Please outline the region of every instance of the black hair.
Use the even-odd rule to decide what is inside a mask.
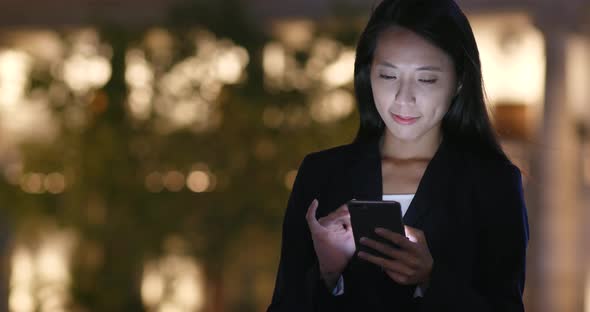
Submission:
[[[465,15],[453,0],[384,0],[374,10],[358,42],[354,70],[354,88],[360,115],[360,125],[355,141],[360,142],[374,139],[382,136],[385,126],[374,103],[370,79],[371,67],[379,34],[384,30],[394,25],[400,26],[416,33],[443,50],[453,59],[457,76],[458,91],[441,123],[441,127],[443,138],[462,146],[466,146],[487,152],[491,151],[505,157],[496,137],[487,112],[485,103],[480,60],[477,45],[470,25]]]

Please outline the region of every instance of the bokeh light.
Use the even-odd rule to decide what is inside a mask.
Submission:
[[[66,311],[71,302],[69,287],[71,283],[71,255],[77,241],[77,235],[69,230],[44,230],[34,237],[35,244],[29,244],[21,243],[17,244],[11,258],[10,290],[9,297],[9,307],[11,312],[19,312],[38,311],[42,312],[59,311]]]
[[[263,50],[263,60],[264,83],[267,90],[272,93],[281,92],[287,92],[295,90],[302,92],[307,99],[306,103],[310,110],[305,119],[313,118],[317,123],[329,123],[341,120],[349,116],[354,110],[354,100],[352,93],[353,72],[355,56],[354,48],[343,44],[331,38],[324,36],[314,37],[313,22],[297,21],[281,26],[285,28],[275,31],[277,40],[267,43]],[[281,126],[295,126],[307,123],[289,113],[285,124],[282,111],[277,108],[269,107],[263,112],[263,123],[270,128],[277,128]],[[298,39],[293,41],[286,36],[291,33],[297,34]]]
[[[149,174],[148,174],[145,179],[145,185],[148,190],[155,193],[162,191],[164,187],[163,178],[162,174],[158,172],[153,172]]]
[[[192,191],[197,193],[201,193],[207,191],[211,186],[211,179],[210,174],[204,171],[196,170],[188,175],[186,183],[188,188]]]
[[[170,191],[174,192],[178,192],[182,190],[184,188],[185,184],[185,179],[184,174],[179,171],[177,171],[173,170],[166,173],[163,179],[164,185],[164,187]]]
[[[355,104],[355,100],[353,95],[349,91],[341,89],[337,89],[329,93],[321,94],[317,100],[313,102],[310,108],[310,113],[313,119],[320,123],[332,122],[340,120],[351,114],[354,110]]]
[[[44,182],[44,188],[50,193],[54,194],[58,194],[64,192],[66,186],[65,177],[62,173],[50,173],[45,177]]]
[[[156,29],[147,33],[143,43],[129,49],[126,58],[126,80],[129,87],[128,106],[131,115],[138,121],[154,120],[155,129],[162,133],[168,133],[181,129],[188,129],[199,133],[218,128],[222,120],[218,101],[224,86],[241,83],[246,78],[245,69],[250,60],[247,50],[227,39],[219,39],[209,32],[202,30],[196,31],[193,36],[194,40],[193,54],[172,62],[170,48],[175,41],[165,30]]]
[[[540,106],[544,98],[545,61],[544,42],[543,35],[534,25],[529,16],[521,14],[506,14],[504,15],[483,16],[473,17],[472,22],[475,36],[479,47],[486,92],[492,105],[504,102],[525,104],[536,107]]]
[[[29,81],[28,76],[32,66],[32,58],[27,54],[21,51],[15,50],[0,50],[0,108],[6,109],[11,108],[22,100],[25,96],[25,92],[28,86]]]
[[[148,311],[175,311],[188,312],[199,311],[204,306],[205,300],[205,290],[204,285],[205,281],[202,269],[199,263],[192,258],[186,255],[182,249],[175,248],[168,249],[167,253],[160,258],[145,263],[141,283],[141,296],[144,304],[148,309]],[[184,241],[176,236],[173,241],[181,240],[181,245],[185,245]]]

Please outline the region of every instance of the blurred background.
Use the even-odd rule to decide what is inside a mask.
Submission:
[[[286,202],[299,164],[305,154],[352,141],[358,124],[352,85],[355,42],[377,0],[58,0],[1,0],[0,5],[0,311],[26,312],[97,311],[264,311],[272,294],[279,256],[281,224]],[[480,49],[489,106],[506,151],[523,172],[531,228],[525,301],[528,311],[590,311],[590,0],[462,0],[458,2],[470,18]]]

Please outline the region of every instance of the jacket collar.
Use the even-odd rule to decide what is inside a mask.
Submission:
[[[443,140],[427,167],[417,189],[416,193],[403,219],[405,224],[414,227],[420,227],[424,218],[430,210],[436,208],[437,203],[442,203],[449,193],[450,184],[448,180],[451,176],[453,170],[451,164],[452,157],[450,148],[448,143]],[[362,143],[354,143],[356,146],[357,159],[345,173],[341,178],[343,183],[348,183],[347,188],[351,197],[347,199],[370,200],[382,200],[383,190],[381,160],[379,144],[379,140]]]

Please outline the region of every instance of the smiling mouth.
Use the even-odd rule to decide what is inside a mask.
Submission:
[[[405,125],[410,125],[416,122],[420,117],[413,117],[403,116],[392,113],[391,114],[392,118],[393,116],[394,121],[400,124]]]

